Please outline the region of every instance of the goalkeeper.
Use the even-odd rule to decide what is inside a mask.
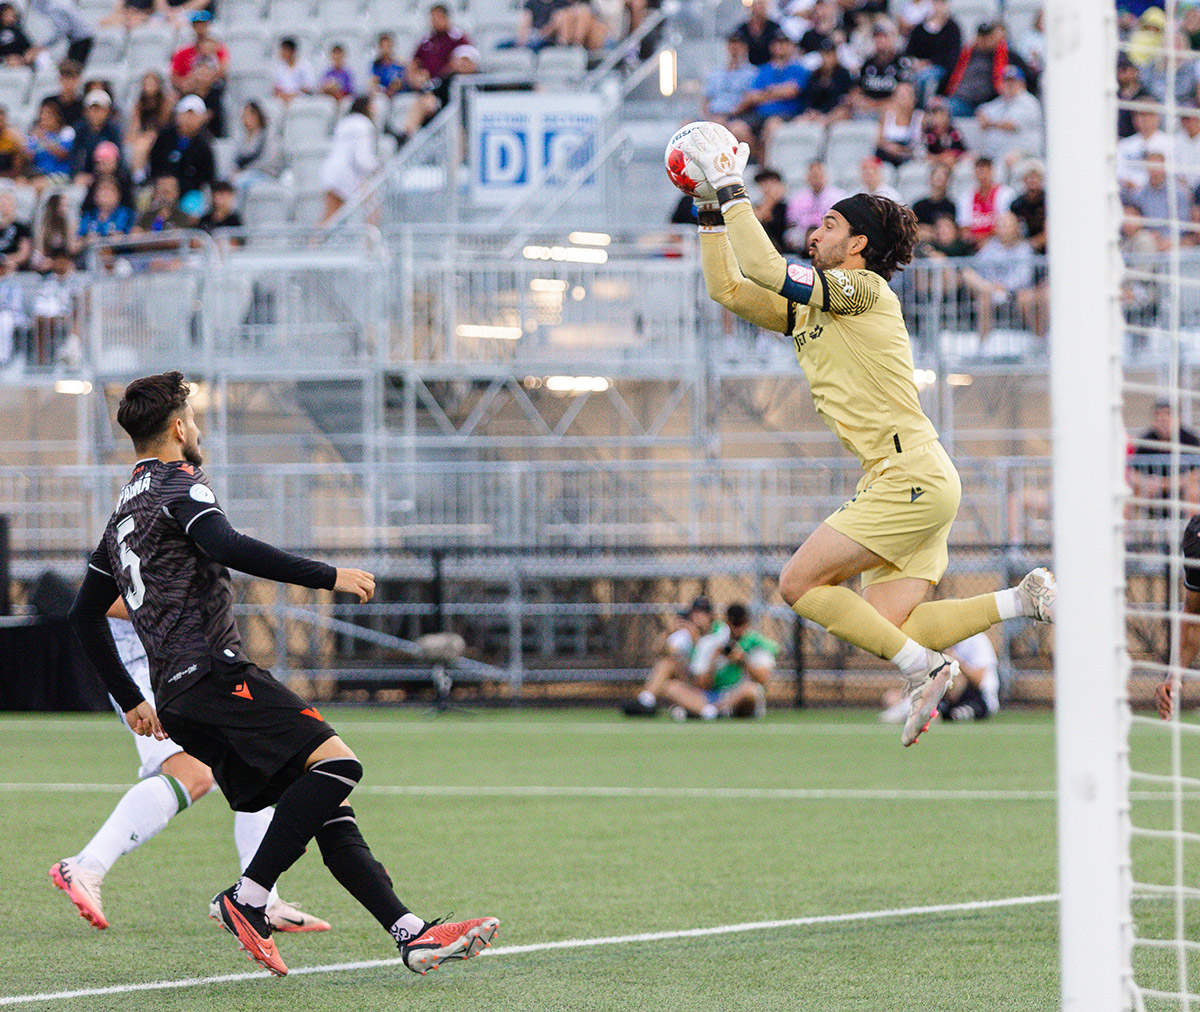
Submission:
[[[810,266],[789,262],[775,251],[748,201],[742,179],[748,152],[721,126],[708,124],[687,134],[679,146],[706,176],[697,198],[703,268],[709,297],[755,325],[790,336],[809,383],[817,411],[865,471],[852,498],[816,529],[782,569],[781,596],[798,613],[842,639],[895,664],[906,680],[909,709],[900,740],[907,747],[922,734],[957,672],[957,663],[940,651],[1003,620],[1024,616],[1051,622],[1056,591],[1052,573],[1035,568],[1016,587],[963,600],[923,601],[948,567],[947,539],[962,494],[958,474],[919,404],[908,335],[897,299],[886,282],[911,259],[918,226],[911,211],[889,199],[860,193],[837,202],[809,238]],[[863,596],[840,584],[860,575]]]

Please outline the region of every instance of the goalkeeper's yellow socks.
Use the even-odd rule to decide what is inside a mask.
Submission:
[[[984,631],[1005,618],[1016,617],[1022,613],[1013,589],[996,593],[989,593],[966,599],[950,599],[919,604],[900,628],[901,632],[936,651],[943,650],[977,633]]]
[[[797,614],[818,624],[837,637],[881,658],[891,661],[906,675],[918,675],[925,671],[930,663],[929,652],[925,647],[888,621],[870,604],[858,594],[843,586],[823,586],[809,590],[792,606]]]

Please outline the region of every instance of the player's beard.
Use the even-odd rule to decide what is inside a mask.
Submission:
[[[186,461],[191,464],[198,467],[203,465],[203,456],[197,441],[193,441],[183,445],[182,450],[183,456]]]
[[[831,247],[827,244],[821,247],[813,245],[809,247],[810,260],[815,269],[826,270],[840,266],[847,257],[849,240],[847,239]]]

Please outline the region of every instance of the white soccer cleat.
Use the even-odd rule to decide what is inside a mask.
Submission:
[[[909,712],[902,731],[901,742],[906,747],[914,744],[930,725],[940,702],[953,683],[959,672],[958,662],[941,653],[930,651],[931,662],[924,674],[908,679],[909,687],[907,695]]]
[[[1027,574],[1016,587],[1024,615],[1041,623],[1052,623],[1054,619],[1054,608],[1057,597],[1057,585],[1053,573],[1045,567],[1037,567]]]
[[[53,884],[65,892],[83,918],[98,929],[105,929],[109,926],[101,907],[101,888],[103,876],[88,871],[74,858],[67,858],[58,862],[50,868],[49,875]]]
[[[275,901],[266,906],[266,917],[273,932],[320,932],[330,930],[331,925],[323,920],[301,910],[281,897],[277,897]]]

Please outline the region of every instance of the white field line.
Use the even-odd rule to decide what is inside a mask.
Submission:
[[[495,957],[564,949],[590,948],[783,929],[787,928],[929,916],[950,913],[965,913],[1053,903],[1059,899],[1055,893],[918,907],[911,907],[732,924],[711,927],[581,939],[570,939],[488,949],[481,955]],[[115,995],[157,990],[170,990],[271,978],[267,971],[259,971],[65,991],[36,993],[0,997],[0,1006],[11,1006],[97,996]],[[288,976],[360,970],[402,965],[398,958],[351,962],[291,968]]]
[[[634,719],[618,722],[581,723],[568,721],[491,721],[484,719],[442,719],[382,721],[340,720],[332,719],[339,732],[394,734],[437,734],[460,733],[476,734],[634,735],[652,733],[677,736],[691,742],[691,733],[739,736],[823,736],[862,735],[876,737],[898,736],[894,726],[874,723],[812,723],[784,724],[728,721],[679,723],[669,720]],[[972,722],[969,729],[938,725],[938,733],[968,733],[972,736],[1053,735],[1054,723],[1034,724],[999,722]],[[0,718],[0,729],[65,730],[78,731],[81,725],[97,718],[114,721],[114,715],[85,714],[78,720],[23,718]]]
[[[424,797],[588,798],[799,801],[821,800],[880,801],[1054,801],[1058,795],[1053,790],[892,789],[711,787],[550,785],[362,785],[354,789],[354,794]],[[0,792],[124,793],[133,783],[0,782]]]

